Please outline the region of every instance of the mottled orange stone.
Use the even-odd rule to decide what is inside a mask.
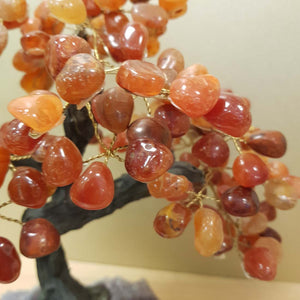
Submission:
[[[33,31],[38,31],[42,30],[42,24],[40,19],[35,17],[34,18],[30,18],[24,23],[20,26],[21,33],[23,34],[23,35]]]
[[[272,221],[276,219],[276,214],[277,216],[276,209],[276,208],[268,203],[269,202],[264,201],[260,203],[259,211],[266,215],[268,221]]]
[[[98,5],[100,9],[108,11],[113,11],[118,10],[121,6],[125,4],[126,0],[94,0],[97,5]]]
[[[187,8],[187,0],[159,0],[159,5],[165,9],[169,15],[170,18],[176,18],[182,15],[186,12]]]
[[[52,16],[47,4],[46,1],[42,1],[38,7],[36,9],[34,14],[35,16],[36,17],[40,19],[42,27],[42,31],[47,32],[45,33],[56,35],[54,34],[59,34],[63,29],[65,25],[65,24]]]
[[[274,161],[267,161],[266,165],[267,165],[269,172],[269,179],[276,178],[280,178],[285,177],[289,175],[289,171],[286,165],[283,163],[277,160],[272,160]]]
[[[42,166],[42,171],[44,176],[47,183],[54,186],[65,186],[70,184],[74,182],[76,178],[80,175],[82,168],[82,158],[80,153],[78,149],[72,141],[65,137],[57,137],[53,142],[52,147],[49,147],[44,159]]]
[[[103,64],[96,59],[92,55],[84,53],[80,53],[72,56],[66,63],[62,70],[56,78],[56,86],[58,94],[66,101],[72,104],[78,104],[82,101],[92,96],[96,93],[100,91],[104,82],[105,76]]]
[[[48,197],[48,189],[46,184],[41,173],[37,170],[33,168],[29,167],[18,167],[9,183],[8,189],[8,193],[11,201],[19,205],[31,208],[40,208],[45,204]]]
[[[184,152],[180,155],[179,160],[181,161],[188,162],[194,166],[194,167],[198,168],[200,165],[200,160],[191,153],[187,152]]]
[[[32,31],[22,36],[21,41],[21,43],[22,47],[26,54],[36,56],[40,56],[44,55],[46,46],[48,41],[49,41],[50,37],[48,34],[42,31]]]
[[[30,127],[35,131],[40,133],[44,133],[48,131],[58,124],[61,119],[63,111],[63,106],[59,98],[52,94],[41,94],[37,95],[30,95],[23,97],[17,98],[9,102],[7,110],[16,118],[23,122]]]
[[[47,3],[50,11],[55,17],[63,22],[73,24],[79,24],[83,23],[86,19],[87,17],[87,13],[86,8],[82,0],[48,0]]]
[[[123,88],[129,91],[134,94],[146,97],[154,96],[159,94],[164,85],[165,81],[163,72],[156,66],[154,64],[137,60],[128,60],[122,64],[117,74],[116,78],[116,82]]]
[[[258,234],[250,235],[246,235],[241,234],[238,238],[238,249],[243,253],[247,252],[250,248],[252,248],[255,243],[259,238],[261,236]]]
[[[267,228],[268,220],[266,216],[263,213],[259,212],[255,215],[250,217],[245,217],[241,218],[241,229],[244,235],[253,235],[258,234],[262,232]]]
[[[73,184],[70,191],[70,197],[73,202],[78,206],[84,209],[89,210],[97,210],[102,209],[106,207],[112,202],[114,195],[114,183],[112,175],[110,170],[104,163],[100,162],[93,162],[80,176]]]
[[[194,226],[195,230],[194,241],[196,250],[203,256],[211,256],[221,249],[224,237],[222,220],[219,214],[215,210],[208,208],[203,207],[197,210],[194,216]]]
[[[146,139],[141,139],[130,143],[128,147],[126,152],[125,163],[125,167],[129,175],[138,181],[145,182],[149,182],[157,178],[167,171],[172,165],[174,160],[172,153],[165,145],[156,142],[152,140]]]
[[[94,17],[98,16],[101,12],[100,8],[98,7],[94,1],[95,0],[83,0],[83,2],[86,8],[88,18],[89,17]]]
[[[220,93],[220,86],[219,82],[216,78],[211,75],[199,75],[199,76],[180,78],[173,81],[170,88],[170,92],[169,96],[173,104],[190,117],[194,118],[198,118],[208,113],[214,107],[218,100]]]
[[[269,249],[260,247],[256,249],[256,247],[249,250],[245,253],[244,260],[244,267],[246,272],[252,277],[262,280],[269,281],[274,279],[276,275],[277,270],[277,266],[276,259],[270,251]]]
[[[44,159],[49,148],[50,147],[51,147],[56,137],[56,136],[48,134],[45,134],[39,142],[36,147],[34,153],[32,153],[32,157],[35,161],[39,162],[43,162]]]
[[[154,220],[153,226],[155,230],[161,237],[166,238],[174,238],[180,236],[184,231],[191,219],[192,215],[192,211],[189,209],[178,203],[172,203],[167,206],[161,209],[157,214]]]
[[[6,149],[1,145],[0,146],[0,187],[1,187],[5,178],[6,174],[7,173],[10,160],[10,154],[8,150]]]
[[[191,77],[194,76],[203,75],[208,74],[208,71],[206,67],[200,64],[194,64],[190,66],[181,71],[177,76],[177,78]]]
[[[129,21],[129,20],[122,12],[118,11],[114,11],[104,14],[105,22],[105,27],[108,33],[111,34],[118,34]]]
[[[16,280],[19,276],[21,268],[21,262],[18,254],[14,246],[10,241],[3,237],[0,237],[0,266],[1,264],[0,273],[0,283],[4,284],[6,283],[10,283]]]
[[[172,69],[176,71],[177,73],[181,72],[184,68],[184,58],[180,51],[179,51],[176,49],[172,48],[168,48],[162,52],[158,58],[157,63],[158,67],[160,67],[162,69]]]
[[[275,239],[271,237],[261,237],[255,242],[253,247],[257,247],[256,248],[260,247],[269,249],[272,255],[276,260],[278,262],[281,260],[282,256],[282,247],[280,242]]]
[[[160,48],[160,43],[157,37],[155,36],[149,36],[147,44],[147,57],[151,57],[157,54]]]
[[[43,89],[47,90],[51,88],[53,81],[51,77],[45,68],[41,68],[29,73],[25,74],[22,78],[20,82],[21,87],[27,92],[30,93],[38,89]]]
[[[8,31],[6,27],[2,24],[0,22],[0,55],[1,55],[7,44],[8,38]]]
[[[124,90],[117,86],[109,89],[98,95],[93,98],[92,103],[92,110],[96,121],[102,126],[115,133],[120,133],[127,129],[130,121],[133,110],[134,104],[132,95],[128,93]]]
[[[177,175],[166,172],[163,175],[156,179],[148,183],[147,185],[149,192],[153,197],[158,198],[170,198],[178,196],[179,197],[184,194],[184,196],[187,196],[186,193],[189,189],[190,185],[190,181],[184,176]]]
[[[264,183],[268,178],[268,169],[266,165],[260,157],[255,154],[251,153],[242,153],[234,161],[232,169],[234,177],[238,184],[245,187],[253,187],[260,184]]]
[[[53,225],[47,220],[42,218],[33,219],[28,221],[23,225],[20,238],[20,250],[23,255],[29,258],[37,258],[42,257],[48,255],[52,253],[58,249],[60,245],[60,237],[59,233]]]
[[[45,50],[45,63],[50,74],[55,78],[63,68],[66,62],[74,55],[80,53],[86,53],[91,54],[91,48],[87,41],[82,38],[75,36],[60,34],[61,35],[56,35],[50,38]]]
[[[27,73],[31,73],[39,69],[45,68],[44,67],[44,61],[42,57],[38,57],[29,55],[27,55],[23,49],[22,49],[17,52],[16,53],[13,58],[13,65],[17,70],[22,71]]]
[[[24,20],[26,18],[27,14],[27,5],[26,0],[5,0],[0,2],[0,17],[2,20],[10,22],[15,21],[20,22]]]

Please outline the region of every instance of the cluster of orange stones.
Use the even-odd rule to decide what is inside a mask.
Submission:
[[[185,13],[188,0],[159,0],[159,5],[150,4],[147,0],[132,1],[130,10],[123,9],[126,0],[45,0],[35,9],[34,17],[28,18],[26,0],[0,1],[0,55],[6,46],[9,29],[21,28],[21,49],[14,55],[13,64],[16,69],[25,73],[20,84],[28,94],[11,101],[7,110],[16,118],[2,125],[0,132],[0,183],[2,184],[9,168],[13,174],[8,187],[10,201],[0,204],[0,208],[12,203],[31,208],[41,208],[57,188],[70,185],[70,199],[78,206],[87,210],[100,210],[110,205],[114,197],[114,180],[107,163],[109,159],[115,158],[124,163],[128,174],[138,181],[146,183],[150,194],[157,198],[166,198],[169,204],[160,210],[154,220],[154,230],[163,238],[174,238],[181,235],[192,218],[194,219],[196,249],[202,256],[217,256],[231,250],[235,244],[242,257],[244,269],[249,276],[263,280],[273,280],[281,257],[281,236],[267,224],[276,218],[276,209],[285,210],[293,208],[300,195],[300,179],[289,174],[287,167],[276,159],[283,156],[286,150],[286,138],[278,131],[262,130],[252,127],[249,100],[221,87],[217,78],[209,74],[205,66],[198,64],[185,67],[183,55],[177,49],[167,49],[160,54],[156,64],[144,61],[147,57],[155,55],[159,50],[159,36],[165,32],[168,21]],[[77,109],[86,108],[95,130],[95,139],[99,144],[99,153],[84,162],[76,145],[69,138],[50,135],[49,131],[63,121],[64,111],[70,105],[77,105]],[[27,257],[36,258],[47,255],[58,249],[60,242],[59,234],[53,225],[45,219],[35,219],[21,224],[20,252]],[[0,283],[10,283],[18,278],[21,266],[17,251],[9,240],[0,236]],[[185,177],[168,172],[175,158],[201,169],[205,175],[205,182],[194,184]],[[13,162],[29,157],[42,164],[42,172],[30,167],[14,167]],[[147,115],[137,117],[134,113],[134,101],[145,101]],[[231,167],[227,164],[230,156],[229,141],[236,147],[237,155]],[[116,87],[104,88],[105,76],[115,75]],[[191,149],[178,155],[178,149],[188,138]],[[264,201],[260,201],[255,189],[259,184],[264,186]],[[71,27],[75,28],[72,34],[61,33]],[[102,129],[108,130],[113,136],[103,136]],[[48,91],[54,82],[57,93]]]

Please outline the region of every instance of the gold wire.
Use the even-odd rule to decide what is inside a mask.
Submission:
[[[95,160],[104,156],[105,156],[105,153],[101,153],[90,157],[82,162],[84,163],[82,164],[85,164],[91,161]]]
[[[13,203],[10,199],[9,201],[4,202],[1,204],[0,205],[0,209],[7,206],[8,205],[12,204]]]
[[[11,155],[10,157],[10,161],[18,161],[28,159],[32,158],[31,157],[31,155],[21,156]]]
[[[147,110],[147,114],[150,118],[151,114],[151,111],[150,104],[147,98],[143,97],[143,99],[146,105]]]
[[[23,226],[24,223],[17,219],[12,218],[8,217],[5,216],[0,214],[0,219],[6,220],[7,221],[16,223],[22,226]]]
[[[13,172],[17,171],[16,170],[15,166],[11,163],[9,163],[9,169]]]

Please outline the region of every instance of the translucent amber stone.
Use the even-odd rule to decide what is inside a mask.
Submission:
[[[240,234],[238,238],[238,249],[243,253],[247,252],[250,248],[252,248],[256,241],[259,239],[260,235],[257,234],[253,235],[244,235]]]
[[[86,8],[82,0],[49,0],[47,1],[50,12],[58,19],[66,23],[75,24],[79,24],[83,23],[86,19],[87,15]]]
[[[13,65],[17,70],[22,71],[27,73],[31,73],[35,71],[44,67],[44,62],[42,58],[29,55],[26,54],[23,49],[22,49],[17,52],[16,53],[13,58]]]
[[[251,216],[255,215],[259,209],[259,200],[257,195],[255,191],[249,188],[245,188],[241,186],[237,186],[229,189],[224,192],[221,197],[222,204],[224,208],[229,214],[242,217]]]
[[[20,121],[16,119],[4,124],[1,128],[1,132],[5,146],[10,153],[21,156],[31,154],[42,137],[34,139],[29,136],[30,128]]]
[[[98,5],[100,9],[104,10],[113,11],[118,10],[121,6],[125,4],[126,0],[94,0],[97,5]]]
[[[114,183],[112,175],[110,170],[104,163],[100,162],[93,162],[80,176],[73,184],[70,191],[70,197],[73,202],[78,206],[84,209],[89,210],[97,210],[102,209],[106,207],[112,202],[114,194]]]
[[[194,167],[198,168],[200,165],[200,160],[191,153],[187,152],[184,152],[180,155],[179,160],[181,161],[188,162],[194,166]]]
[[[6,27],[2,24],[0,22],[0,55],[1,55],[7,44],[8,38],[8,31]]]
[[[68,60],[70,58],[74,55],[80,53],[86,53],[91,54],[91,48],[87,41],[77,36],[66,35],[60,34],[61,35],[56,35],[52,37],[49,41],[45,50],[45,62],[48,70],[54,79],[63,68],[65,64]]]
[[[5,0],[0,2],[0,18],[4,20],[5,21],[16,21],[20,22],[22,21],[26,18],[27,14],[27,5],[26,0]]]
[[[40,133],[44,133],[48,131],[58,124],[61,119],[63,111],[63,107],[61,101],[57,96],[50,94],[41,94],[39,95],[31,95],[14,99],[8,105],[8,111],[16,118],[23,122],[30,127],[35,131]]]
[[[1,144],[0,147],[0,187],[1,187],[5,178],[6,174],[7,173],[10,160],[10,154],[7,149],[5,149]]]
[[[206,114],[214,107],[218,100],[220,92],[220,86],[219,82],[216,78],[211,75],[203,75],[197,76],[184,78],[180,78],[173,81],[170,88],[170,92],[169,96],[173,104],[181,110],[188,116],[193,118],[197,118],[202,116]]]
[[[294,195],[299,199],[300,199],[300,177],[290,175],[288,176],[287,176],[281,179],[286,182],[287,182],[293,187],[294,191]]]
[[[155,118],[163,122],[169,129],[173,138],[179,137],[184,135],[185,134],[186,134],[190,127],[190,122],[188,116],[187,116],[170,104],[164,104],[159,107],[155,112],[154,117]]]
[[[107,32],[111,34],[115,34],[120,33],[120,32],[123,28],[129,21],[127,17],[122,13],[118,11],[113,11],[108,13],[107,13],[104,15],[105,19],[105,25]]]
[[[92,110],[95,118],[98,123],[109,130],[115,133],[120,133],[127,129],[130,121],[133,110],[134,104],[132,95],[128,93],[124,90],[119,87],[113,87],[94,97],[92,101]]]
[[[23,255],[29,258],[37,258],[45,256],[50,254],[58,249],[60,245],[60,237],[59,233],[53,225],[47,220],[42,218],[39,218],[28,221],[23,225],[20,238],[20,250]]]
[[[149,192],[153,197],[158,198],[170,198],[175,196],[181,196],[182,194],[186,195],[186,192],[189,190],[190,184],[189,180],[184,176],[177,175],[166,172],[163,175],[149,183],[147,185]]]
[[[268,219],[267,218],[263,213],[259,212],[255,215],[250,217],[247,217],[241,218],[241,229],[244,235],[253,235],[258,234],[262,232],[266,229],[268,223]]]
[[[208,74],[208,71],[206,67],[200,64],[193,64],[180,72],[177,76],[177,78],[182,78],[195,76]]]
[[[123,88],[137,95],[148,97],[158,95],[163,87],[165,82],[163,73],[158,67],[153,64],[146,62],[135,60],[128,60],[122,64],[117,74],[116,79],[117,83]]]
[[[78,149],[72,141],[65,137],[57,137],[54,141],[52,147],[49,147],[43,162],[42,167],[43,174],[47,183],[54,186],[65,186],[70,184],[80,175],[82,168],[82,158],[80,153]]]
[[[246,103],[244,98],[235,95],[231,93],[226,93],[222,92],[216,104],[212,110],[205,115],[205,119],[215,127],[220,130],[230,135],[238,137],[243,135],[247,132],[251,125],[252,119],[249,109],[249,105]]]
[[[257,247],[256,248],[260,247],[269,249],[272,255],[276,260],[278,262],[281,260],[282,256],[282,247],[280,242],[275,239],[271,237],[260,237],[255,243],[253,247]]]
[[[149,36],[149,38],[147,44],[147,57],[152,57],[158,53],[160,47],[160,43],[157,37],[155,36]]]
[[[174,238],[180,236],[184,231],[191,219],[192,215],[191,210],[185,207],[178,203],[172,203],[167,206],[161,209],[156,216],[153,225],[155,230],[158,234],[164,238]]]
[[[38,89],[46,89],[44,90],[50,89],[53,83],[51,76],[50,77],[45,67],[29,73],[26,73],[22,78],[20,82],[21,87],[27,92],[30,93]]]
[[[253,187],[260,184],[264,183],[268,178],[268,169],[266,165],[261,158],[254,154],[250,153],[242,153],[234,161],[232,169],[234,177],[238,184],[245,187]]]
[[[289,171],[286,165],[283,163],[277,160],[272,160],[274,161],[268,161],[266,164],[268,168],[269,172],[269,179],[276,178],[280,178],[285,177],[289,175]]]
[[[269,249],[258,247],[260,248],[253,248],[249,250],[245,253],[244,260],[244,267],[246,272],[252,277],[262,280],[269,281],[274,279],[276,275],[277,267],[276,259],[273,256]]]
[[[21,262],[18,254],[13,244],[7,239],[3,237],[0,237],[0,262],[1,266],[0,271],[0,283],[10,283],[14,281],[19,277],[21,266]]]
[[[269,157],[278,158],[282,157],[285,154],[287,146],[286,140],[284,136],[281,132],[277,131],[257,131],[259,132],[255,132],[247,138],[247,143],[252,149],[261,154]]]
[[[86,8],[88,18],[89,17],[94,17],[98,16],[101,12],[100,8],[98,7],[94,1],[95,0],[83,0],[83,2]]]
[[[234,224],[231,222],[227,221],[222,218],[223,224],[223,229],[224,237],[222,245],[219,251],[214,254],[216,255],[220,255],[231,250],[233,248],[234,244],[234,238],[236,234],[236,230]]]
[[[35,161],[39,162],[43,162],[44,159],[49,147],[51,147],[56,137],[56,136],[48,134],[45,134],[39,142],[36,147],[34,153],[32,153],[32,157]]]
[[[141,139],[130,143],[128,147],[126,152],[125,163],[125,167],[129,175],[138,181],[145,182],[149,182],[159,177],[163,174],[172,166],[174,158],[171,151],[164,145],[148,139]]]
[[[53,17],[45,0],[40,3],[40,4],[36,9],[34,14],[35,16],[36,17],[40,19],[42,27],[42,31],[47,32],[45,33],[56,35],[54,34],[59,34],[63,29],[65,25],[64,23]]]
[[[276,214],[277,216],[276,209],[276,208],[268,203],[268,202],[265,201],[260,203],[259,211],[266,215],[268,221],[272,221],[276,219]]]
[[[221,135],[212,132],[205,135],[193,145],[192,150],[192,154],[205,163],[211,167],[220,167],[225,166],[227,162],[229,157],[229,148],[227,144]]]
[[[164,125],[165,124],[154,118],[147,117],[143,118],[140,118],[134,121],[129,127],[127,131],[127,138],[130,144],[131,143],[138,139],[150,139],[158,143],[163,144],[169,148],[171,147],[172,139],[171,134],[168,128]]]
[[[165,83],[164,88],[166,89],[170,89],[170,87],[172,83],[175,79],[177,75],[177,72],[173,69],[164,69],[162,70],[165,76]]]
[[[103,64],[89,54],[84,53],[80,53],[72,56],[66,63],[62,70],[56,78],[56,87],[59,94],[63,99],[71,104],[78,104],[82,101],[94,95],[95,93],[100,91],[104,82],[105,75],[104,70]]]
[[[134,21],[139,22],[146,26],[148,28],[153,29],[155,33],[160,33],[166,26],[168,22],[168,15],[166,11],[161,7],[157,5],[154,5],[146,3],[140,3],[133,5],[133,6],[131,10],[131,15]]]
[[[283,210],[287,210],[292,208],[296,205],[297,201],[297,195],[293,186],[283,178],[283,179],[278,178],[274,178],[267,181],[264,186],[265,190],[265,198],[268,203],[273,206],[279,209]]]
[[[30,18],[24,23],[20,26],[21,33],[24,35],[30,32],[34,31],[38,31],[42,30],[42,24],[40,19],[35,17],[34,18]]]
[[[43,179],[42,174],[37,170],[33,168],[29,167],[18,167],[16,171],[14,172],[13,177],[10,182],[8,188],[8,193],[11,200],[16,204],[31,208],[40,208],[45,204],[48,197],[48,191],[47,186]]]
[[[23,48],[26,54],[35,56],[39,56],[44,55],[45,49],[48,41],[50,37],[48,34],[42,31],[32,31],[22,36],[21,41],[22,48]]]
[[[222,220],[218,213],[212,209],[203,207],[197,210],[194,216],[194,222],[195,232],[194,239],[196,250],[203,256],[210,256],[214,255],[218,251],[219,251],[222,245],[224,237],[223,230]]]
[[[282,239],[280,235],[277,231],[270,227],[267,227],[264,231],[259,234],[259,236],[266,237],[271,237],[275,239],[279,242],[281,243],[282,241]]]
[[[182,15],[186,12],[187,8],[187,0],[159,0],[159,5],[165,9],[168,13],[170,18],[176,18]]]
[[[158,66],[162,69],[173,69],[178,73],[184,69],[184,58],[180,51],[179,51],[176,49],[172,48],[168,48],[162,52],[158,58],[157,63]]]

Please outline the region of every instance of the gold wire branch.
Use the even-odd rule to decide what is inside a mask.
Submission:
[[[15,155],[11,155],[10,157],[10,161],[18,161],[28,159],[32,158],[31,157],[31,155],[19,156]]]
[[[150,104],[147,98],[143,97],[143,99],[146,105],[147,112],[147,116],[149,116],[150,118],[151,114],[151,111]]]
[[[25,224],[21,221],[20,220],[8,217],[4,216],[6,215],[1,215],[0,213],[0,219],[6,220],[7,221],[16,223],[22,226]]]
[[[13,172],[15,172],[16,171],[16,167],[11,163],[9,163],[9,169]]]
[[[0,209],[9,205],[13,203],[10,199],[9,201],[4,202],[1,204],[0,205]]]

